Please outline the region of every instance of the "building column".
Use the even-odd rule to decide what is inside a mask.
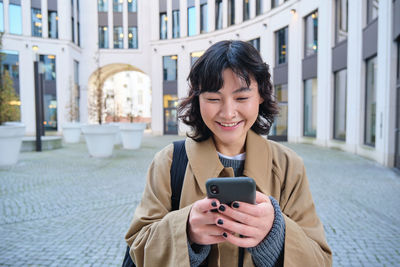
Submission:
[[[160,18],[159,5],[159,1],[157,0],[151,0],[150,7],[151,5],[150,11],[150,15],[154,18],[155,22],[156,23],[150,23],[151,31],[151,40],[159,40],[160,36]],[[143,23],[142,22],[139,18],[145,18],[145,16],[141,16],[142,12],[145,12],[145,9],[143,9],[139,10],[139,8],[142,4],[141,1],[137,1],[138,8],[138,26]],[[140,44],[141,42],[140,38],[139,40]],[[138,30],[138,35],[139,33],[139,28]]]
[[[247,0],[249,1],[250,15],[250,19],[257,17],[256,16],[256,0]]]
[[[123,42],[123,47],[126,49],[130,48],[129,47],[128,40],[129,36],[128,38],[128,3],[129,2],[125,1],[123,3],[123,9],[122,13],[123,17],[123,37],[124,35]]]
[[[208,32],[210,32],[215,31],[216,27],[215,20],[216,19],[215,14],[215,9],[216,11],[215,4],[215,0],[208,0],[207,4],[208,8]]]
[[[227,28],[228,26],[228,0],[223,0],[223,28]]]
[[[31,1],[25,1],[21,3],[22,21],[22,35],[27,36],[31,36],[31,25],[32,21],[31,16]],[[7,15],[8,13],[8,8],[7,10]]]
[[[235,24],[239,24],[243,22],[243,0],[234,0],[235,2]]]
[[[168,39],[172,39],[172,20],[173,22],[172,13],[172,0],[167,0],[167,37]]]
[[[42,23],[42,36],[43,38],[47,38],[49,37],[48,32],[48,4],[47,0],[41,0],[41,5]]]
[[[109,43],[108,45],[109,49],[113,49],[114,48],[113,35],[114,31],[113,16],[113,1],[108,1],[108,25],[109,33],[108,31],[109,39]]]
[[[188,18],[187,9],[187,0],[180,0],[180,36],[182,37],[186,37],[187,35],[187,16]]]
[[[3,2],[3,6],[4,22],[4,31],[5,33],[9,33],[10,32],[9,21],[9,0],[4,0]],[[21,13],[22,11],[22,4],[21,2]],[[22,16],[23,18],[23,14],[21,14]]]
[[[200,0],[195,0],[195,15],[196,27],[196,31],[195,35],[199,35],[200,33],[200,21],[201,23],[200,18],[201,13],[200,10]]]
[[[70,22],[72,14],[71,15],[71,10],[70,1],[66,0],[58,0],[58,11],[57,9],[59,19],[58,22],[58,36],[60,40],[70,40],[71,34],[71,29]],[[66,8],[59,8],[61,7],[68,7]],[[97,11],[96,13],[96,18],[97,20]],[[96,20],[96,25],[98,23]],[[30,1],[26,1],[29,2],[30,4]],[[96,30],[98,30],[97,27]],[[96,7],[97,9],[97,4]]]

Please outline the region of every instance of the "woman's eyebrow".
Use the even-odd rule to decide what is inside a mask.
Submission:
[[[242,87],[238,89],[237,89],[232,93],[236,94],[234,93],[239,93],[247,91],[251,91],[252,89],[248,87]]]

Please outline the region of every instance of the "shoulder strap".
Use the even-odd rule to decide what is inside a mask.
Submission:
[[[171,184],[171,189],[172,193],[171,196],[171,200],[172,210],[178,210],[179,206],[184,177],[188,161],[185,146],[185,140],[182,140],[173,142],[174,147],[173,156],[170,172]]]

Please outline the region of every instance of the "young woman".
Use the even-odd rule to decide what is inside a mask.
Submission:
[[[143,197],[135,212],[134,218],[126,237],[131,256],[137,266],[235,266],[242,261],[244,266],[331,266],[331,252],[326,242],[323,227],[316,213],[302,160],[293,151],[262,136],[268,133],[278,110],[273,93],[268,65],[263,62],[257,50],[250,44],[240,41],[222,41],[211,46],[193,66],[188,78],[190,89],[188,97],[183,100],[179,108],[179,118],[192,128],[185,143],[188,158],[181,196],[179,210],[171,211],[170,169],[173,150],[172,144],[157,153],[150,167]],[[207,199],[205,183],[211,177],[246,176],[253,178],[257,184],[256,205],[236,201],[230,206],[219,203],[217,199]],[[245,248],[243,256],[239,256],[240,247]]]

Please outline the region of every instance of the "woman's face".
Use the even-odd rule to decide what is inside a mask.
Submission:
[[[199,95],[200,110],[202,118],[205,123],[212,133],[217,150],[221,153],[228,156],[233,156],[238,154],[244,152],[244,146],[247,133],[257,119],[259,110],[259,106],[263,101],[259,94],[257,82],[252,77],[250,86],[247,86],[246,82],[242,80],[230,69],[224,69],[223,74],[224,86],[216,92],[205,92]]]

